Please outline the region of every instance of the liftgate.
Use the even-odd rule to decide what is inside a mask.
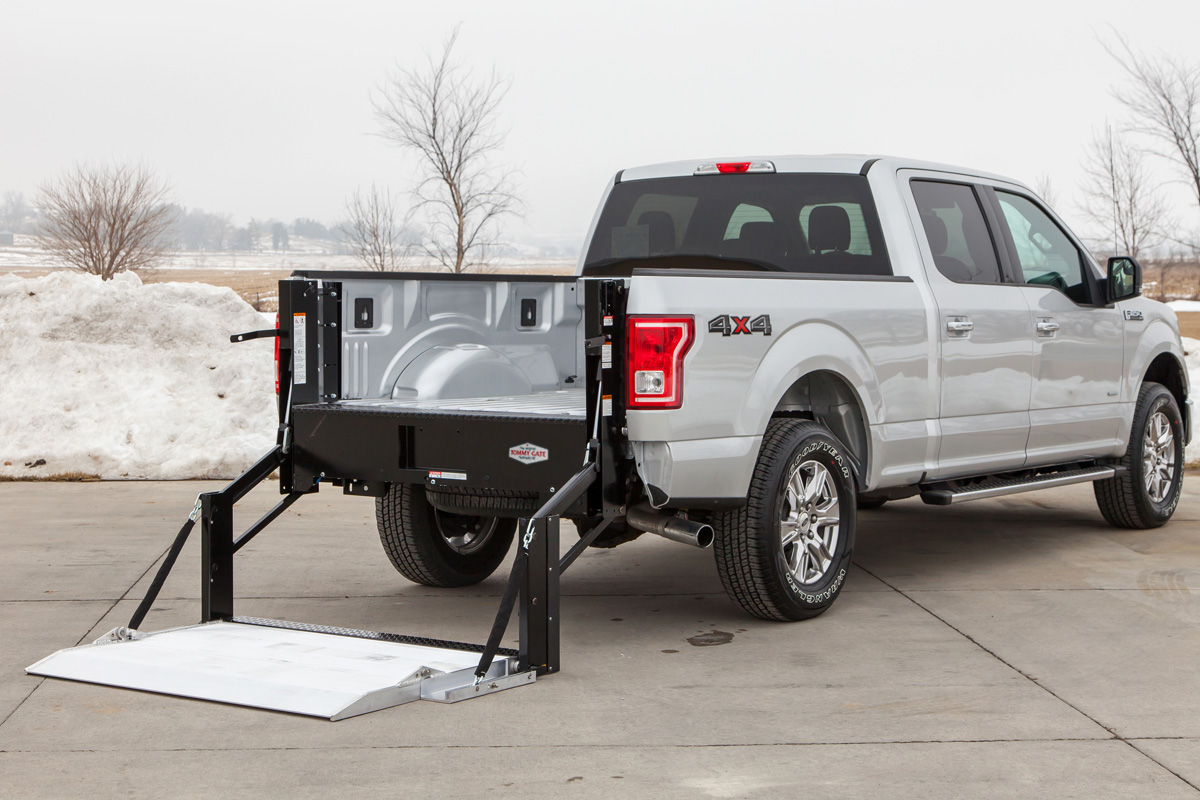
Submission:
[[[602,397],[620,397],[620,375],[603,365],[602,348],[621,346],[623,300],[621,281],[594,281],[586,283],[586,406],[574,419],[548,421],[566,426],[559,434],[579,442],[574,468],[545,476],[539,511],[518,522],[518,550],[488,641],[481,645],[238,616],[234,612],[234,554],[300,498],[331,482],[351,494],[377,494],[386,486],[378,474],[349,474],[339,469],[339,437],[306,437],[314,443],[311,453],[295,443],[300,419],[322,419],[334,431],[346,409],[317,395],[298,403],[291,372],[293,349],[301,349],[309,368],[320,370],[329,354],[339,352],[340,284],[306,279],[281,290],[281,314],[302,305],[316,322],[305,326],[303,344],[290,341],[289,328],[237,335],[231,341],[280,336],[280,383],[290,389],[280,403],[281,422],[277,446],[222,491],[202,494],[174,541],[146,595],[127,626],[116,629],[92,644],[60,650],[26,669],[33,674],[321,717],[337,720],[421,699],[452,703],[529,683],[559,669],[559,576],[622,513],[624,479],[613,460],[611,438],[624,422],[619,402],[608,415]],[[138,631],[197,521],[201,529],[201,622],[197,625],[148,633]],[[279,469],[283,500],[239,536],[234,536],[234,504]],[[387,409],[359,409],[385,428],[420,428],[426,444],[447,434],[450,413],[389,420]],[[570,509],[584,509],[601,520],[559,559],[559,518]],[[486,436],[498,426],[520,429],[522,423],[547,424],[547,420],[502,410],[457,421]],[[514,606],[519,605],[520,637],[517,651],[499,647]],[[428,475],[401,458],[390,463],[423,480]],[[412,440],[413,453],[420,451],[420,440]]]

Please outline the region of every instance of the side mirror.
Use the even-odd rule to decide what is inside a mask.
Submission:
[[[1107,268],[1107,298],[1109,302],[1115,302],[1136,297],[1141,294],[1142,282],[1142,270],[1136,259],[1126,256],[1108,258]]]

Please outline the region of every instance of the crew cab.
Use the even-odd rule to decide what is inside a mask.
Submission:
[[[305,493],[323,482],[375,499],[383,549],[404,578],[432,586],[464,586],[486,579],[504,560],[520,519],[541,509],[589,458],[599,466],[601,480],[563,512],[595,546],[616,546],[649,532],[715,549],[717,569],[731,598],[753,616],[799,620],[825,611],[846,584],[859,509],[914,495],[935,506],[1077,482],[1092,482],[1101,514],[1116,527],[1147,528],[1167,523],[1178,503],[1193,412],[1175,313],[1140,294],[1141,269],[1133,257],[1112,258],[1103,268],[1049,207],[1022,183],[988,173],[903,159],[856,156],[765,156],[677,162],[622,170],[606,186],[575,276],[300,271],[281,283],[280,363],[281,489]]]

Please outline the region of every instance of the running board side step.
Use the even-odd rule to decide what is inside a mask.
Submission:
[[[948,505],[1074,484],[1114,478],[1124,473],[1124,469],[1119,467],[1090,467],[1047,473],[1033,477],[1005,478],[991,478],[961,487],[951,488],[943,484],[934,484],[922,490],[920,496],[924,503],[932,505]]]

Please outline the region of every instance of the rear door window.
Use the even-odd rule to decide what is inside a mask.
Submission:
[[[1002,282],[1000,267],[994,243],[975,189],[969,185],[936,181],[914,180],[910,184],[936,268],[940,273],[954,282],[967,283],[997,284]]]

